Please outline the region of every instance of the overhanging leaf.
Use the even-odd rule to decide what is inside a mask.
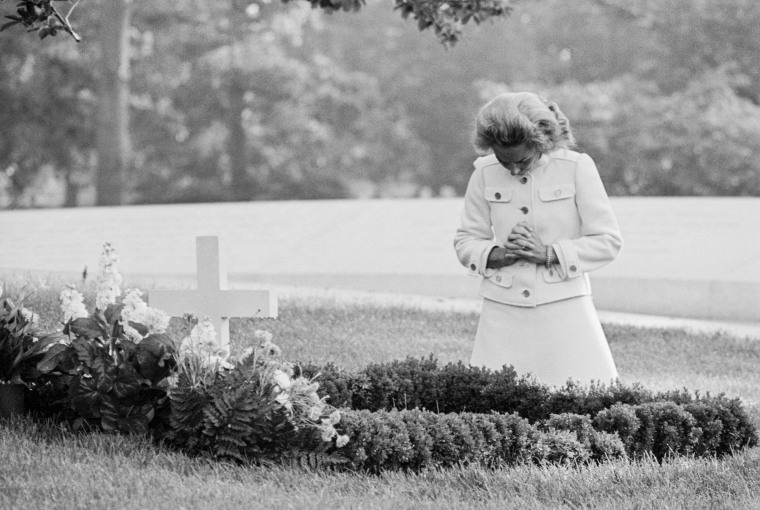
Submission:
[[[83,336],[89,338],[105,338],[107,333],[99,321],[89,317],[77,318],[68,325],[71,332],[78,336]]]

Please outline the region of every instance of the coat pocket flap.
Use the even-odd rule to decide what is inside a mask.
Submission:
[[[511,201],[512,197],[512,190],[508,188],[500,187],[490,187],[486,186],[485,189],[485,199],[490,202],[507,202]]]
[[[566,184],[559,184],[540,188],[539,192],[539,196],[542,201],[551,201],[565,199],[575,196],[576,192],[574,184],[568,183]]]
[[[513,285],[514,275],[509,273],[498,272],[490,277],[489,281],[499,286],[508,288]]]

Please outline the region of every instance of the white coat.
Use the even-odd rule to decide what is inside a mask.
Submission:
[[[524,176],[512,176],[493,155],[478,158],[466,192],[460,226],[453,241],[459,261],[474,275],[483,277],[480,289],[480,296],[500,303],[523,307],[530,307],[578,296],[588,295],[591,291],[586,273],[602,267],[615,259],[622,248],[622,238],[607,195],[595,164],[588,155],[562,149],[542,156],[536,166]],[[514,226],[521,221],[527,221],[545,245],[552,245],[557,255],[558,261],[548,270],[543,265],[520,260],[511,266],[495,269],[486,269],[488,255],[495,246],[504,246]]]

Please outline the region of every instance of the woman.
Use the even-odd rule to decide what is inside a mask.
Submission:
[[[455,236],[455,248],[460,261],[472,274],[483,277],[479,292],[484,300],[470,364],[499,370],[503,365],[512,365],[519,374],[532,373],[539,381],[552,385],[563,385],[569,378],[586,385],[593,380],[608,383],[617,377],[617,371],[592,301],[587,272],[600,268],[616,258],[623,245],[617,222],[595,164],[589,156],[568,149],[574,142],[569,123],[556,104],[531,93],[507,93],[497,97],[484,106],[477,116],[472,144],[483,157],[478,158],[466,192],[461,225]]]

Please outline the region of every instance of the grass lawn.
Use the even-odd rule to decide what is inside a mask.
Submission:
[[[576,468],[530,466],[491,471],[469,467],[446,470],[430,470],[417,474],[391,473],[371,477],[356,473],[310,472],[297,469],[249,467],[189,458],[138,438],[97,434],[76,435],[54,426],[24,419],[0,424],[0,508],[352,508],[760,508],[760,449],[756,448],[724,460],[679,458],[660,465],[653,461],[612,463]],[[476,314],[426,311],[422,309],[339,303],[330,300],[293,298],[281,302],[279,319],[239,320],[232,323],[232,339],[246,339],[254,329],[270,329],[288,360],[332,361],[356,369],[370,362],[433,354],[443,363],[468,359],[477,321]],[[741,397],[755,422],[760,424],[760,371],[756,370],[760,349],[760,342],[718,334],[694,334],[681,331],[608,326],[606,331],[623,382],[639,381],[653,389],[689,388]],[[52,327],[57,317],[56,288],[40,289],[24,302]],[[8,288],[12,298],[21,289]]]

